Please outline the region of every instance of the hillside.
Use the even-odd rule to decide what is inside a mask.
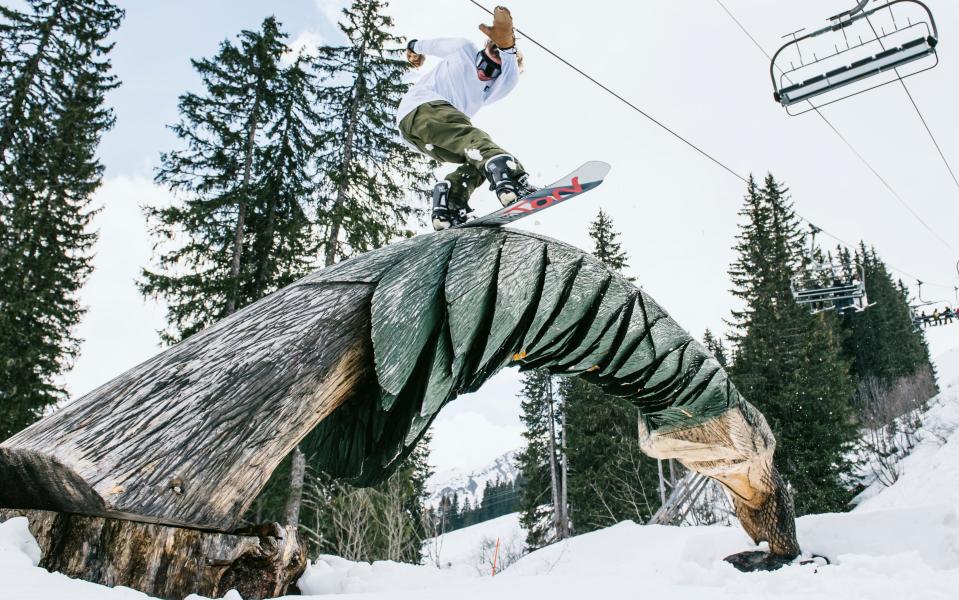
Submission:
[[[501,544],[500,564],[521,545],[522,533],[513,514],[448,534],[426,546],[426,566],[386,562],[358,563],[323,555],[299,581],[304,594],[350,596],[363,593],[364,600],[393,599],[472,599],[525,600],[531,597],[577,600],[586,597],[635,598],[638,592],[681,599],[769,599],[854,598],[885,600],[955,598],[959,583],[959,351],[939,356],[940,373],[955,374],[924,415],[919,445],[901,464],[899,479],[890,487],[868,490],[858,507],[850,513],[803,516],[796,524],[803,549],[830,557],[832,566],[792,566],[773,573],[740,573],[721,560],[725,555],[748,549],[752,544],[738,527],[684,527],[642,526],[629,522],[577,537],[522,557],[493,578],[489,577],[491,552],[498,537]],[[71,579],[36,567],[40,554],[22,518],[0,524],[0,574],[5,599],[144,600],[144,595],[125,588],[111,589]]]

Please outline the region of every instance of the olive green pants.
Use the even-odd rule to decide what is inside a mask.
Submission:
[[[485,181],[485,162],[495,156],[508,153],[492,141],[488,134],[473,126],[468,117],[445,101],[434,101],[421,105],[401,120],[399,129],[404,138],[425,154],[439,161],[462,165],[445,177],[451,184],[449,199],[450,209],[468,209],[468,201],[474,190]],[[523,167],[517,162],[520,171]]]

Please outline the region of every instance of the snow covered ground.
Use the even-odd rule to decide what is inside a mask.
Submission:
[[[751,543],[739,527],[684,527],[641,526],[630,522],[574,538],[523,557],[491,578],[489,566],[491,546],[499,537],[502,555],[514,554],[522,544],[522,532],[514,514],[450,533],[426,548],[426,566],[386,562],[356,563],[329,556],[320,557],[299,582],[304,594],[336,598],[391,599],[487,599],[508,600],[547,597],[557,600],[591,598],[633,598],[650,595],[682,599],[764,599],[857,598],[880,600],[959,598],[959,350],[937,356],[943,391],[925,415],[920,444],[901,464],[901,475],[894,485],[866,490],[858,507],[850,513],[806,516],[798,520],[799,539],[805,550],[830,557],[834,564],[827,567],[795,566],[769,573],[739,573],[720,558],[751,547]],[[72,579],[38,568],[39,549],[27,530],[26,519],[19,518],[0,524],[0,597],[4,600],[111,600],[146,599],[146,595],[124,588],[107,588]],[[241,600],[232,592],[228,600]]]

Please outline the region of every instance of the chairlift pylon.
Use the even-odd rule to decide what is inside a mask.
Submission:
[[[933,68],[938,64],[937,48],[939,37],[936,22],[929,7],[919,0],[891,0],[873,8],[865,9],[870,0],[859,0],[857,6],[829,18],[830,25],[801,36],[802,29],[785,36],[793,38],[778,49],[771,60],[770,71],[775,100],[786,108],[788,115],[798,115],[813,109],[813,105],[799,111],[795,106],[813,98],[821,98],[821,107]],[[878,81],[873,78],[887,72],[894,72],[895,76]],[[900,69],[917,62],[917,67],[904,72]],[[867,80],[868,84],[848,87]]]
[[[866,295],[864,266],[858,264],[852,277],[847,277],[829,258],[828,262],[817,260],[816,253],[815,236],[822,230],[810,223],[810,248],[807,255],[809,267],[791,280],[790,285],[794,300],[799,304],[808,306],[812,314],[833,310],[841,313],[851,310],[861,312],[870,306]]]

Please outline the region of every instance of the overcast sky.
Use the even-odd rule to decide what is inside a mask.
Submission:
[[[901,87],[890,86],[823,109],[826,116],[935,232],[933,236],[878,180],[815,113],[791,118],[773,101],[767,60],[713,0],[615,1],[518,0],[510,3],[515,25],[699,145],[739,174],[771,172],[790,187],[798,212],[845,241],[871,243],[911,286],[915,277],[925,280],[924,297],[956,300],[959,194]],[[614,165],[606,184],[579,200],[517,225],[589,250],[586,226],[601,206],[611,214],[630,258],[629,274],[697,338],[707,327],[720,331],[734,304],[727,275],[744,187],[741,181],[676,140],[530,43],[519,40],[527,68],[514,94],[479,114],[474,122],[522,160],[538,182],[546,183],[588,159],[600,159]],[[124,85],[110,95],[118,125],[104,137],[100,153],[108,171],[96,202],[104,208],[95,221],[100,233],[94,273],[81,295],[89,310],[77,333],[86,340],[79,360],[65,380],[75,398],[161,350],[156,333],[163,325],[163,307],[143,300],[132,285],[140,267],[150,263],[150,244],[139,206],[170,201],[166,191],[151,184],[160,153],[177,146],[166,125],[176,122],[177,96],[199,87],[189,59],[212,56],[220,42],[244,29],[256,29],[266,15],[275,14],[298,43],[342,42],[334,25],[342,1],[169,0],[161,2],[119,1],[128,14],[115,38],[114,70]],[[439,468],[478,466],[521,444],[517,373],[505,370],[478,393],[458,399],[441,413],[434,432],[434,464]],[[941,65],[906,81],[948,159],[959,167],[959,125],[955,96],[959,74],[959,2],[928,0],[939,21]],[[819,26],[825,18],[854,4],[851,0],[788,2],[722,0],[763,47],[772,53],[785,32]],[[390,8],[399,34],[412,38],[465,37],[481,42],[476,26],[488,17],[466,0],[394,0]],[[959,325],[929,332],[934,356],[959,344]],[[486,213],[499,205],[485,189],[476,195],[473,206]]]

